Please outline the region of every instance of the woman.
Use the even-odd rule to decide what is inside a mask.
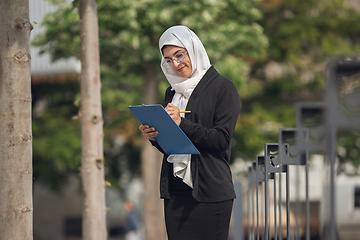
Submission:
[[[160,194],[164,201],[166,227],[169,240],[227,240],[233,200],[235,195],[229,163],[232,137],[240,110],[240,99],[236,88],[231,81],[220,75],[210,63],[207,53],[199,38],[188,28],[184,26],[174,26],[165,31],[159,41],[159,46],[162,57],[161,67],[171,86],[166,90],[164,106],[166,110],[202,154],[196,155],[166,155],[154,139],[159,134],[154,128],[144,125],[139,127],[146,139],[150,140],[152,144],[164,154],[160,182]],[[192,111],[189,113],[180,113],[180,110]]]

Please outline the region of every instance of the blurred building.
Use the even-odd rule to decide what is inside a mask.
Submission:
[[[81,64],[78,60],[74,58],[65,60],[60,60],[53,63],[49,54],[39,54],[39,48],[31,46],[31,51],[31,67],[32,83],[35,84],[40,83],[45,81],[48,82],[61,81],[65,79],[72,80],[77,80],[80,73],[81,68]],[[31,33],[31,40],[33,40],[34,36],[44,31],[44,29],[41,24],[41,22],[45,14],[50,12],[56,10],[56,8],[47,4],[45,0],[29,0],[30,18],[30,22],[34,23],[35,21],[34,28]]]

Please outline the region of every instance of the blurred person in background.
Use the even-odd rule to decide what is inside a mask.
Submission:
[[[140,220],[132,202],[128,200],[126,200],[123,204],[123,206],[125,210],[127,213],[127,221],[124,227],[124,232],[125,240],[141,240],[140,233]]]

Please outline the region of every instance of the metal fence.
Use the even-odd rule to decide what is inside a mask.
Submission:
[[[248,185],[246,207],[246,239],[252,240],[285,239],[303,239],[310,240],[309,165],[309,154],[316,153],[322,154],[324,158],[323,183],[323,196],[321,206],[324,209],[319,230],[320,239],[327,240],[338,240],[335,197],[336,192],[335,181],[335,168],[337,149],[337,135],[342,132],[360,131],[360,56],[355,57],[337,57],[329,60],[325,68],[326,98],[324,102],[306,102],[298,103],[296,109],[296,128],[279,128],[278,143],[264,143],[264,155],[257,156],[248,169]],[[295,183],[290,184],[290,168],[296,168]],[[294,191],[297,199],[290,207],[290,191]],[[305,199],[301,205],[298,195],[300,191],[304,191]],[[300,180],[305,182],[305,189],[300,189],[299,184]],[[305,215],[305,223],[301,223],[301,215]],[[299,168],[304,168],[305,175],[300,173]],[[270,193],[269,185],[273,186]],[[281,184],[285,182],[285,189]],[[285,202],[281,201],[285,195]]]

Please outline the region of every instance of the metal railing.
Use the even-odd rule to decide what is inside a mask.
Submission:
[[[329,60],[325,71],[326,89],[326,100],[322,102],[303,102],[296,105],[296,128],[279,128],[278,143],[264,143],[264,155],[257,156],[248,169],[248,185],[246,206],[247,210],[247,239],[251,240],[286,239],[303,239],[310,240],[310,225],[309,178],[309,153],[320,153],[324,156],[325,170],[325,178],[323,184],[325,197],[322,206],[327,210],[323,216],[320,230],[321,240],[338,240],[335,205],[335,170],[337,142],[337,134],[342,131],[349,131],[360,130],[360,56],[356,57],[338,57]],[[305,183],[305,199],[302,205],[305,206],[305,227],[300,222],[302,211],[299,197],[300,191],[299,182],[302,177]],[[290,191],[295,191],[296,198],[295,206],[291,210],[290,201]],[[296,168],[295,184],[290,184],[290,168]],[[282,179],[285,175],[285,204],[283,204],[283,194]],[[305,176],[300,176],[299,168],[304,168]],[[269,184],[273,185],[271,194]]]

